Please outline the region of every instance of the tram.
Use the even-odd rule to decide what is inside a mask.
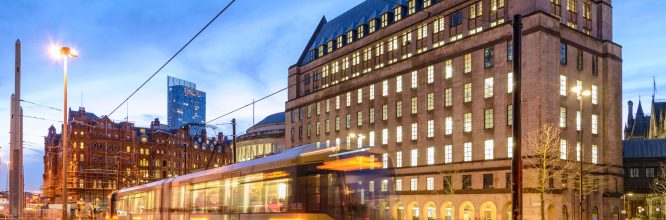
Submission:
[[[318,220],[341,219],[388,219],[390,212],[382,207],[390,207],[390,203],[396,200],[393,182],[394,170],[386,169],[387,155],[379,148],[363,148],[347,150],[337,147],[321,148],[316,145],[306,145],[287,150],[281,153],[238,163],[123,189],[111,193],[109,215],[112,219],[131,220],[230,220],[263,219],[285,220],[290,219],[313,219]]]

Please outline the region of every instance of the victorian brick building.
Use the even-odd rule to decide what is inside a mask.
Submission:
[[[108,194],[113,190],[146,183],[213,167],[221,166],[230,162],[231,153],[227,147],[229,143],[221,133],[208,137],[205,131],[192,131],[188,125],[173,129],[156,119],[151,123],[150,127],[137,127],[131,122],[114,122],[105,116],[99,117],[81,108],[77,111],[69,111],[69,141],[68,145],[69,165],[67,182],[69,201],[90,204],[104,207]],[[62,134],[56,133],[56,128],[51,125],[45,138],[45,146],[43,184],[43,195],[49,203],[62,203],[62,169],[61,140]],[[192,126],[192,130],[196,127],[200,130],[201,126]]]
[[[514,14],[523,14],[523,108],[521,116],[524,137],[547,122],[561,127],[562,152],[577,152],[566,149],[579,147],[577,153],[563,154],[562,159],[573,160],[579,156],[587,163],[598,163],[607,167],[595,177],[610,184],[583,200],[585,219],[619,219],[622,206],[621,105],[621,46],[612,41],[612,6],[610,0],[450,0],[367,0],[331,20],[322,18],[297,62],[288,71],[289,90],[286,105],[286,139],[288,148],[313,143],[321,147],[337,147],[345,148],[368,147],[385,148],[389,153],[379,158],[386,168],[396,168],[396,179],[379,183],[361,183],[371,191],[395,188],[400,200],[390,204],[374,204],[378,215],[401,219],[407,217],[417,219],[509,219],[511,207],[510,185],[512,133],[512,30],[511,21]],[[577,194],[572,190],[573,182],[554,177],[552,181],[553,193],[548,195],[545,209],[548,219],[571,219],[579,213]],[[525,173],[524,219],[538,219],[538,194],[534,193],[534,171],[527,169]],[[584,97],[581,112],[577,96],[569,91],[578,86],[591,91],[591,97]],[[453,185],[454,191],[445,190]]]

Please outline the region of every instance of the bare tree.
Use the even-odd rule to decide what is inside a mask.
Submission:
[[[554,182],[554,178],[563,176],[573,168],[571,163],[561,158],[562,152],[560,134],[560,129],[549,123],[545,123],[540,128],[529,133],[527,139],[527,150],[525,158],[529,167],[537,172],[536,186],[536,190],[540,195],[540,210],[541,220],[545,219],[545,210],[546,194],[550,194],[555,189]],[[568,151],[563,152],[568,154]]]

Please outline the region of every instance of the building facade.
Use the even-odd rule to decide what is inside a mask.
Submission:
[[[178,128],[187,123],[196,123],[205,124],[206,108],[206,93],[196,89],[196,84],[170,76],[168,76],[167,118],[168,125],[172,128]]]
[[[545,123],[559,124],[564,152],[581,142],[584,162],[608,165],[597,177],[611,184],[583,200],[585,218],[620,219],[622,184],[621,128],[621,47],[612,41],[612,8],[610,0],[524,1],[482,0],[469,1],[400,0],[396,1],[367,0],[329,21],[323,17],[298,60],[288,71],[289,90],[286,106],[286,134],[287,148],[312,143],[325,147],[338,146],[342,148],[371,147],[385,148],[389,153],[380,158],[385,167],[396,169],[397,177],[389,183],[398,191],[399,201],[391,204],[374,204],[384,217],[423,219],[437,218],[452,219],[509,219],[511,207],[510,185],[512,128],[512,17],[515,13],[524,15],[523,28],[522,128],[524,137]],[[580,211],[572,183],[556,177],[545,207],[547,219],[573,219]],[[539,219],[538,194],[534,193],[533,170],[525,169],[524,219]],[[581,115],[577,96],[569,91],[576,85],[591,91],[591,97],[584,97]],[[562,156],[571,160],[579,154]],[[444,193],[452,183],[454,191]]]
[[[651,115],[646,115],[643,110],[640,98],[635,116],[633,113],[633,101],[628,101],[628,111],[627,122],[624,128],[624,136],[625,140],[638,139],[661,139],[666,138],[666,100],[655,99],[656,91],[656,80],[654,83],[654,89],[655,93],[653,93],[650,109]]]
[[[627,212],[626,217],[630,219],[662,219],[666,218],[666,199],[653,193],[651,186],[655,178],[661,174],[660,164],[666,162],[666,139],[640,139],[638,140],[627,140],[623,141],[623,148],[625,175],[624,183],[625,189],[625,205]]]
[[[281,152],[285,150],[285,135],[284,112],[280,112],[268,116],[260,121],[258,123],[247,129],[245,134],[238,136],[237,141],[237,151],[236,151],[238,162],[249,160]]]
[[[201,131],[199,135],[190,135],[189,126],[178,129],[173,129],[160,123],[158,119],[154,120],[149,127],[136,127],[134,123],[125,121],[117,123],[112,121],[107,116],[99,117],[81,108],[77,111],[70,111],[69,118],[69,135],[68,142],[69,165],[67,182],[69,201],[73,203],[93,204],[99,207],[105,207],[107,202],[107,196],[114,190],[150,182],[223,165],[230,162],[228,143],[221,133],[211,137],[206,136],[206,131]],[[62,204],[62,133],[56,133],[55,127],[51,126],[45,138],[43,186],[43,196],[48,204]]]

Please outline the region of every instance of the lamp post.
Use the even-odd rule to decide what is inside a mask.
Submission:
[[[579,129],[580,153],[579,162],[579,177],[580,175],[579,184],[579,207],[580,209],[579,216],[581,220],[583,219],[583,201],[584,197],[583,192],[583,166],[584,154],[583,133],[584,129],[582,123],[583,119],[583,97],[591,96],[591,92],[587,90],[583,91],[582,86],[575,86],[572,90],[576,95],[579,102],[579,110],[577,114],[577,129]]]
[[[63,62],[63,90],[64,94],[63,107],[63,119],[62,142],[62,182],[63,192],[62,199],[63,197],[62,218],[63,220],[68,219],[67,212],[68,195],[67,194],[67,182],[68,160],[67,154],[68,132],[68,118],[67,95],[67,90],[68,58],[71,57],[75,58],[79,56],[77,50],[67,47],[51,46],[50,51],[54,58],[62,58]]]

